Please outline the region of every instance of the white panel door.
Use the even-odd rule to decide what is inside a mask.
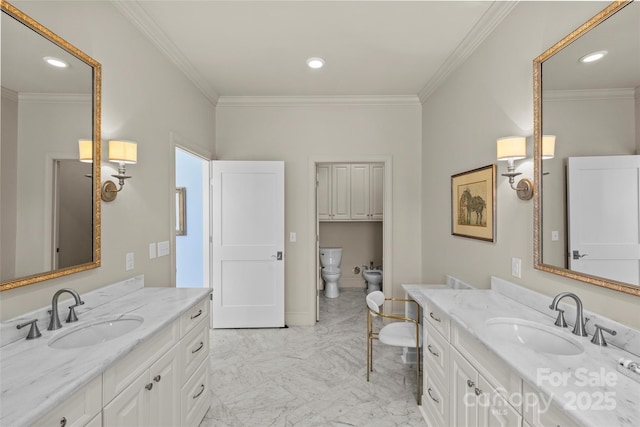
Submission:
[[[212,313],[212,328],[284,327],[284,161],[212,161],[211,197],[212,203],[212,286],[213,290]]]
[[[571,157],[567,161],[568,233],[569,266],[571,270],[633,284],[640,285],[640,238],[639,234],[640,216],[639,194],[640,188],[640,156]]]
[[[365,220],[370,219],[370,202],[369,198],[370,186],[370,173],[368,164],[351,164],[350,179],[350,191],[351,203],[350,207],[351,219],[358,220]]]
[[[350,197],[350,165],[346,164],[340,164],[338,165],[332,165],[332,178],[331,182],[332,186],[332,207],[331,220],[351,220],[350,206],[351,202]]]

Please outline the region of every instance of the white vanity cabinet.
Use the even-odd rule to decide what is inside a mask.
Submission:
[[[169,326],[138,347],[103,374],[103,382],[104,426],[197,426],[208,410],[210,392],[208,374],[209,337],[208,332],[208,300],[205,300],[183,315]]]
[[[54,426],[77,427],[83,426],[98,427],[102,426],[102,419],[100,411],[102,410],[101,390],[102,382],[102,377],[97,377],[73,395],[57,408],[34,423],[33,426]]]

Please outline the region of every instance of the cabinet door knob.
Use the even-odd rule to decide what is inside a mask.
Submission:
[[[67,421],[66,417],[62,417],[60,421],[60,427],[65,427],[67,423]]]
[[[153,387],[153,383],[148,383],[145,387],[146,390],[151,390]]]
[[[478,389],[480,388],[475,388],[475,393],[478,397],[479,396],[482,394],[482,390]]]
[[[471,380],[467,380],[467,384],[469,388],[471,388],[475,387],[475,383]]]
[[[434,352],[431,345],[428,345],[427,347],[429,352],[435,357],[439,357],[440,354],[438,352]]]
[[[154,381],[156,382],[160,382],[161,378],[161,375],[158,375],[154,377]]]

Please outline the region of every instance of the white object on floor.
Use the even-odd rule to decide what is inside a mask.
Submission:
[[[381,287],[383,274],[381,269],[372,269],[364,268],[362,271],[362,277],[365,279],[367,288],[367,295],[375,291],[382,291]]]
[[[338,247],[320,247],[320,259],[322,267],[321,274],[324,284],[324,295],[328,298],[337,298],[339,295],[339,288],[338,283],[341,276],[340,266],[342,257],[342,248]]]

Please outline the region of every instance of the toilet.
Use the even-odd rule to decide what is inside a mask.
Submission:
[[[331,248],[325,247],[320,247],[320,259],[322,268],[321,272],[321,276],[324,282],[324,295],[328,298],[337,298],[339,295],[339,290],[338,283],[341,276],[340,266],[342,255],[342,248],[336,247]]]

